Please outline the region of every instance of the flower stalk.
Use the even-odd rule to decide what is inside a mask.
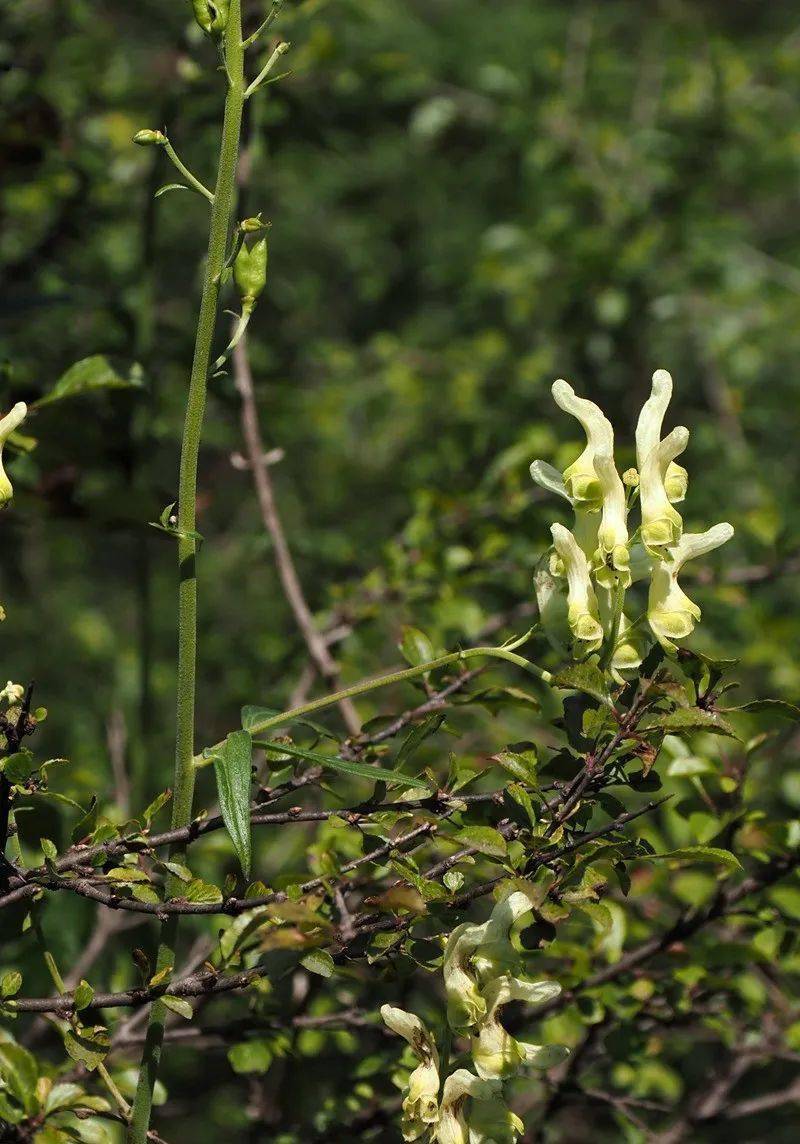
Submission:
[[[222,270],[224,265],[235,191],[235,173],[245,95],[244,52],[242,41],[241,0],[231,0],[224,31],[224,54],[228,81],[216,184],[212,203],[206,266],[187,401],[180,465],[177,532],[179,577],[176,748],[173,786],[172,827],[187,827],[192,817],[195,772],[193,767],[197,639],[196,520],[197,472],[212,343],[216,322]],[[154,1088],[160,1065],[166,1009],[159,1000],[152,1007],[128,1137],[130,1144],[146,1144],[151,1114]],[[171,915],[163,925],[155,972],[167,970],[174,966],[178,915]],[[177,893],[179,886],[167,884],[167,896]],[[172,856],[181,862],[180,850]]]

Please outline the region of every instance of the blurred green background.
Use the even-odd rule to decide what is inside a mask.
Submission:
[[[291,75],[274,86],[249,134],[254,153],[245,207],[272,220],[269,286],[251,324],[250,346],[265,440],[286,453],[271,473],[301,578],[320,622],[350,631],[334,649],[348,681],[397,663],[401,626],[414,622],[441,648],[473,640],[495,623],[506,633],[529,626],[532,573],[556,510],[531,483],[527,465],[535,456],[566,464],[577,452],[576,426],[554,408],[548,386],[560,375],[602,405],[617,427],[620,468],[632,463],[632,430],[655,368],[669,368],[677,389],[669,423],[690,425],[688,528],[730,519],[737,538],[688,587],[705,612],[694,646],[743,657],[745,690],[797,699],[799,688],[800,454],[800,14],[795,3],[711,0],[566,4],[551,0],[311,0],[287,5],[276,31],[292,42]],[[161,154],[130,145],[137,128],[166,126],[180,154],[206,182],[215,169],[223,86],[214,50],[190,21],[189,4],[144,0],[17,0],[3,9],[0,51],[0,225],[2,407],[43,394],[75,360],[101,352],[125,375],[138,362],[143,388],[82,398],[44,410],[25,425],[39,445],[11,462],[18,498],[2,522],[3,679],[37,680],[37,700],[50,710],[38,749],[73,760],[65,785],[76,795],[113,793],[112,754],[128,763],[137,800],[164,787],[171,775],[176,575],[173,543],[147,526],[175,496],[179,442],[207,226],[207,206],[192,195],[152,196],[174,173]],[[279,706],[289,700],[307,658],[280,589],[248,474],[230,462],[241,446],[238,397],[229,376],[212,382],[200,476],[201,638],[198,740],[209,743],[236,724],[242,702]],[[800,786],[789,770],[773,777],[791,807],[800,806]],[[358,707],[364,719],[388,707],[380,692]]]

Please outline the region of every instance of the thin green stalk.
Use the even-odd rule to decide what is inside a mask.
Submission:
[[[552,680],[552,674],[506,647],[476,647],[457,651],[418,665],[382,676],[357,683],[334,693],[327,694],[305,704],[271,716],[248,728],[254,736],[303,716],[308,715],[335,704],[343,699],[352,698],[389,685],[413,679],[430,671],[474,658],[499,658],[512,663],[545,682]],[[205,766],[212,759],[197,755],[195,759],[195,767]],[[224,746],[224,740],[207,749],[209,754]]]
[[[204,197],[213,205],[215,196],[200,180],[196,178],[190,170],[185,165],[180,158],[168,139],[164,147],[166,153],[178,171],[196,191]]]
[[[172,812],[172,827],[185,827],[191,822],[195,773],[193,764],[195,707],[197,623],[196,542],[192,537],[196,527],[196,493],[198,460],[206,397],[206,390],[220,286],[234,198],[235,175],[245,91],[241,17],[241,0],[231,0],[225,43],[225,58],[228,83],[216,184],[212,206],[207,258],[187,403],[180,466],[178,506],[178,555],[179,569],[178,648],[176,746]],[[146,1144],[154,1089],[161,1059],[166,1007],[158,1000],[152,1006],[128,1137],[130,1144]],[[156,971],[174,966],[178,915],[171,915],[162,928]],[[179,886],[169,879],[166,887],[167,897],[177,893]],[[183,861],[182,848],[174,849],[173,858]]]

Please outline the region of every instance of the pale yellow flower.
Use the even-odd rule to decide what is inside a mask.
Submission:
[[[677,581],[678,574],[687,561],[706,554],[725,543],[734,535],[733,527],[727,523],[721,523],[700,534],[685,533],[677,544],[670,548],[662,559],[656,561],[653,568],[649,593],[647,618],[653,633],[667,651],[676,651],[675,641],[689,636],[701,616],[701,610],[683,591]]]
[[[587,651],[595,650],[602,645],[603,631],[599,618],[597,599],[591,582],[589,562],[570,531],[560,524],[553,524],[551,530],[555,549],[562,562],[567,580],[568,622],[574,637],[582,643]]]
[[[382,1019],[389,1028],[407,1041],[421,1064],[410,1073],[402,1106],[403,1111],[402,1130],[405,1141],[413,1141],[425,1134],[438,1120],[439,1070],[439,1055],[433,1038],[421,1020],[417,1016],[402,1009],[385,1004],[380,1009]]]
[[[542,1069],[551,1067],[566,1058],[566,1050],[561,1046],[544,1046],[518,1041],[500,1024],[499,1011],[511,1001],[523,1001],[530,1005],[541,1006],[560,994],[561,988],[557,983],[549,981],[526,981],[507,974],[490,981],[484,990],[487,1007],[487,1013],[471,1040],[472,1058],[478,1075],[485,1079],[505,1079],[516,1074],[526,1065]]]
[[[568,494],[576,501],[586,502],[598,510],[602,500],[602,488],[593,462],[598,451],[613,454],[614,437],[611,424],[596,404],[575,394],[574,390],[566,381],[559,379],[551,386],[554,399],[561,409],[575,417],[581,424],[587,436],[587,444],[580,456],[564,471],[563,478]]]
[[[18,428],[27,415],[27,407],[25,403],[19,401],[0,421],[0,508],[5,507],[11,500],[13,496],[13,489],[10,481],[3,467],[2,458],[3,447],[11,434]]]

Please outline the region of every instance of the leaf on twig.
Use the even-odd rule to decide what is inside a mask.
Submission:
[[[244,729],[229,733],[223,746],[212,755],[213,759],[222,816],[227,830],[233,842],[244,876],[249,876],[251,865],[251,853],[250,798],[252,774],[252,741],[250,733]]]

